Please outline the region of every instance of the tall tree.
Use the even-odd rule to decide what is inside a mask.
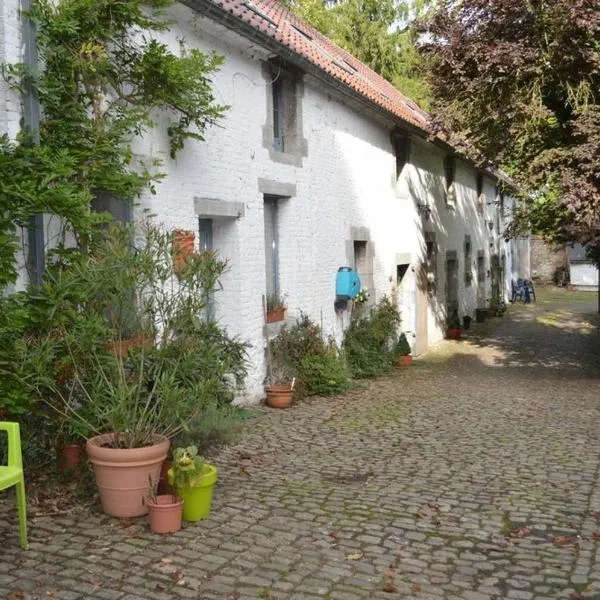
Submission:
[[[415,17],[422,14],[430,3],[428,0],[340,0],[336,3],[325,0],[291,0],[291,8],[300,16],[329,38],[348,51],[389,81],[426,110],[429,106],[429,90],[421,71],[421,59],[415,47],[416,37],[412,22]]]
[[[425,59],[440,132],[451,131],[469,146],[506,169],[527,193],[525,207],[515,222],[514,232],[524,224],[555,240],[578,241],[600,247],[600,8],[596,0],[440,0],[435,10],[420,27],[422,43],[420,49]]]

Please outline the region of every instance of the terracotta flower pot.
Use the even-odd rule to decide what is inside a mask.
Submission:
[[[155,444],[143,448],[123,449],[109,447],[115,438],[115,433],[94,436],[87,441],[86,449],[93,468],[103,510],[107,514],[118,517],[132,517],[146,514],[148,510],[144,500],[148,493],[149,477],[154,482],[158,483],[162,464],[166,458],[170,443],[166,437],[159,435],[153,437]]]
[[[267,405],[273,408],[287,408],[291,406],[292,401],[293,391],[289,385],[274,385],[266,389],[266,399]]]
[[[412,359],[413,359],[412,355],[404,355],[398,357],[398,366],[403,367],[408,367],[412,365]]]
[[[286,307],[278,307],[278,308],[267,311],[267,315],[266,319],[268,323],[276,322],[284,320],[285,316]]]
[[[497,309],[488,308],[487,315],[490,317],[496,317],[497,315]]]
[[[170,494],[165,495],[158,495],[152,500],[147,498],[145,500],[148,510],[150,528],[153,533],[164,534],[173,533],[180,530],[182,525],[182,519],[183,499],[177,496]]]
[[[109,348],[116,356],[121,357],[127,355],[129,348],[139,346],[153,346],[155,341],[152,337],[138,337],[115,341],[109,343]]]
[[[70,470],[74,470],[78,468],[83,450],[83,446],[80,444],[70,444],[57,448],[60,464],[63,468]]]
[[[459,328],[448,328],[447,333],[447,338],[453,340],[459,340],[461,337],[461,329]]]
[[[189,258],[194,253],[195,243],[195,233],[191,231],[176,229],[173,233],[172,252],[173,258],[173,262],[176,273],[180,273],[185,266]]]

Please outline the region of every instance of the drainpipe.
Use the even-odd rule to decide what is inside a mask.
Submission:
[[[27,261],[31,284],[37,284],[41,283],[45,268],[44,251],[44,225],[43,214],[39,213],[30,219],[28,229],[28,254]],[[39,144],[40,104],[34,86],[28,83],[23,99],[23,116],[25,128],[30,132],[34,144]],[[33,20],[22,15],[22,26],[25,62],[29,70],[33,73],[37,73],[37,57],[36,26]],[[22,0],[22,13],[31,9],[31,0]]]

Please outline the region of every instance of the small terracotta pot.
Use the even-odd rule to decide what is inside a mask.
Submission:
[[[144,501],[148,491],[149,481],[158,482],[162,464],[166,458],[170,443],[168,439],[161,435],[153,436],[154,445],[141,448],[126,449],[109,447],[115,438],[115,433],[94,436],[87,441],[86,450],[94,470],[95,478],[99,491],[103,512],[116,517],[131,517],[140,516],[147,513],[148,509]]]
[[[449,328],[447,331],[447,338],[453,340],[459,340],[461,337],[461,329],[459,328]]]
[[[189,258],[194,253],[195,243],[195,233],[191,231],[176,229],[173,233],[172,250],[173,262],[176,273],[180,273],[183,269]]]
[[[70,470],[74,470],[78,468],[83,450],[83,446],[80,444],[68,444],[68,445],[58,448],[59,458],[61,466],[66,469]]]
[[[284,320],[285,316],[286,307],[278,307],[278,308],[267,311],[266,321],[269,323],[276,322]]]
[[[154,346],[154,339],[149,337],[138,337],[110,342],[109,344],[109,348],[114,354],[120,358],[127,355],[129,348],[139,346]]]
[[[182,525],[182,519],[183,499],[177,496],[170,494],[165,495],[159,495],[155,497],[154,501],[147,498],[146,503],[148,510],[150,528],[152,532],[160,534],[166,534],[175,532],[180,530]]]
[[[398,366],[401,367],[409,367],[412,365],[412,361],[413,357],[409,354],[410,355],[399,356],[398,359]]]
[[[487,316],[492,317],[496,317],[497,315],[497,309],[495,309],[489,308],[487,312]]]
[[[289,385],[275,385],[266,389],[266,401],[268,406],[274,408],[290,408],[292,401],[293,391]]]

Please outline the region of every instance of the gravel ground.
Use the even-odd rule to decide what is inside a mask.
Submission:
[[[3,492],[0,508],[0,596],[14,600],[39,598],[129,600],[200,599],[204,600],[418,598],[468,599],[600,598],[600,344],[593,295],[560,291],[540,291],[537,304],[510,307],[508,315],[474,327],[462,342],[444,342],[407,368],[381,379],[363,383],[344,396],[306,400],[286,411],[260,409],[256,418],[248,421],[240,441],[211,458],[221,470],[211,518],[166,538],[149,534],[144,518],[123,523],[87,508],[56,515],[38,515],[32,509],[29,552],[19,551],[12,493]]]

